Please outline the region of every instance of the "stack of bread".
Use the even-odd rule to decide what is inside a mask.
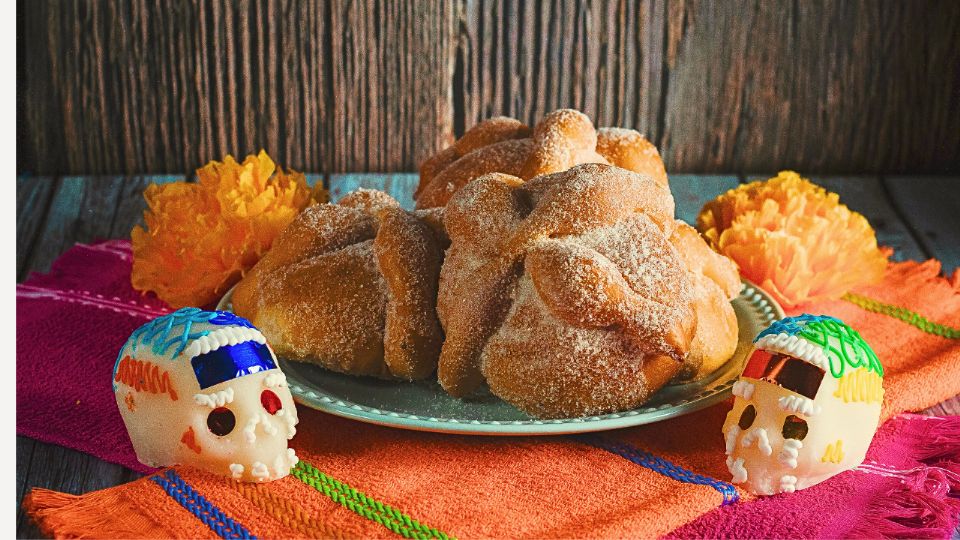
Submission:
[[[517,120],[499,117],[478,124],[450,147],[423,162],[416,197],[418,211],[407,212],[385,193],[364,191],[349,195],[338,203],[310,206],[286,229],[269,252],[238,285],[233,298],[234,309],[259,327],[281,357],[314,363],[342,373],[405,380],[437,378],[446,392],[467,399],[485,384],[496,395],[533,416],[549,418],[591,415],[631,409],[643,403],[668,382],[699,379],[714,371],[732,355],[737,345],[737,321],[730,302],[741,288],[735,264],[710,249],[695,230],[674,218],[674,203],[662,161],[654,146],[635,131],[616,128],[595,129],[587,116],[571,109],[548,113],[532,130]]]

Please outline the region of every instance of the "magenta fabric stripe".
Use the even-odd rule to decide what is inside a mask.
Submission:
[[[752,501],[720,507],[669,534],[665,538],[847,538],[870,537],[950,538],[960,519],[960,417],[941,418],[912,415],[899,415],[886,422],[878,431],[868,452],[865,466],[839,474],[818,485],[789,494],[758,498]]]

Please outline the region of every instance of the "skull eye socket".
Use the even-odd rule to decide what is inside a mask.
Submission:
[[[806,436],[808,432],[808,426],[806,421],[795,415],[790,415],[785,418],[782,430],[782,435],[784,439],[790,439],[803,440]]]
[[[225,407],[218,407],[210,412],[207,419],[207,425],[209,430],[214,434],[218,436],[224,436],[233,431],[236,423],[236,419],[233,412],[229,409]]]
[[[282,409],[282,403],[280,399],[273,391],[266,389],[261,394],[260,398],[263,408],[271,415],[275,414]]]
[[[749,428],[753,423],[756,417],[756,411],[754,405],[748,405],[743,411],[740,417],[738,424],[741,430],[745,430]]]

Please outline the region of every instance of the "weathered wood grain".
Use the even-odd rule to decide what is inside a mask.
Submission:
[[[56,445],[33,440],[34,450],[30,457],[29,476],[24,479],[25,485],[29,488],[37,487],[46,488],[73,494],[80,494],[126,483],[141,477],[141,475],[122,466],[106,462],[81,452]],[[18,500],[17,538],[39,538],[44,537],[35,525],[23,511]],[[18,462],[20,457],[18,444]]]
[[[17,521],[16,525],[18,538],[33,537],[39,537],[39,534],[31,535],[20,535],[21,528],[25,526],[24,521],[29,521],[26,516],[21,506],[21,502],[26,492],[32,464],[32,456],[38,442],[33,439],[20,436],[16,436],[16,482],[17,498],[16,502],[17,506],[16,511]]]
[[[124,177],[62,177],[58,182],[54,196],[39,233],[37,243],[31,251],[30,256],[25,265],[25,271],[47,271],[54,260],[71,245],[78,241],[91,241],[98,238],[104,239],[110,237],[112,220],[117,204],[117,199],[124,182]]]
[[[24,263],[24,273],[31,271],[46,271],[54,259],[61,254],[68,245],[66,237],[70,232],[70,225],[79,219],[82,196],[81,181],[68,181],[64,179],[59,179],[54,189],[54,196],[44,217],[44,221],[36,237],[36,243],[30,249],[30,255]]]
[[[22,221],[36,228],[32,245],[24,246],[25,256],[21,266],[18,260],[18,278],[22,279],[31,271],[46,272],[55,258],[76,242],[89,242],[105,239],[129,237],[133,225],[142,222],[142,214],[146,206],[142,191],[151,183],[163,183],[178,180],[182,176],[168,175],[164,176],[134,177],[111,176],[107,177],[62,177],[57,181],[52,198],[46,207],[33,206],[34,198],[18,199],[18,216],[22,216]],[[21,234],[18,223],[18,237],[28,233],[27,226]]]
[[[941,261],[943,274],[950,276],[960,265],[960,188],[960,177],[930,177],[910,176],[884,178],[884,184],[888,190],[893,205],[898,211],[901,218],[914,234],[927,253]]]
[[[151,176],[136,176],[125,178],[119,185],[113,211],[109,217],[110,221],[110,229],[107,238],[129,238],[134,225],[143,225],[143,213],[146,207],[143,195],[144,190],[151,184],[162,184],[185,179],[181,176],[170,175],[164,176],[155,175]],[[104,214],[104,219],[108,218]]]
[[[960,416],[960,395],[950,399],[919,412],[928,416]],[[957,533],[960,533],[960,527],[958,527]]]
[[[329,171],[376,171],[409,170],[418,162],[453,140],[453,115],[450,92],[454,66],[454,16],[455,4],[441,0],[411,3],[401,2],[348,2],[339,0],[331,3],[331,138],[334,142]]]
[[[18,176],[17,181],[17,217],[16,232],[17,236],[16,259],[18,280],[23,278],[23,273],[32,249],[36,244],[36,237],[45,217],[51,202],[56,180],[51,177],[40,177]]]
[[[749,172],[798,167],[804,172],[858,173],[891,170],[944,172],[958,169],[960,109],[955,96],[960,77],[960,4],[943,2],[771,2],[760,0],[738,0],[734,2],[688,1],[670,3],[667,43],[663,134],[658,144],[670,170],[696,172],[732,170]]]
[[[665,18],[663,2],[653,0],[586,2],[524,2],[509,0],[502,2],[466,2],[461,15],[458,57],[459,77],[455,80],[454,97],[462,96],[457,117],[459,131],[491,116],[504,115],[516,117],[531,125],[552,110],[568,107],[582,110],[599,126],[628,126],[655,138],[659,107],[662,46]]]
[[[350,0],[193,0],[94,2],[18,0],[18,171],[36,174],[139,174],[190,170],[227,154],[242,155],[264,148],[284,167],[328,173],[356,171],[408,171],[471,125],[494,114],[509,114],[531,123],[559,106],[581,108],[600,125],[632,126],[657,141],[670,172],[761,171],[794,166],[807,173],[892,172],[960,172],[960,32],[960,3],[943,0],[902,2],[836,1],[773,2],[762,0],[596,0],[539,2],[472,0],[405,2]]]

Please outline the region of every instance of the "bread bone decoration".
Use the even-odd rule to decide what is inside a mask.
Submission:
[[[674,201],[668,189],[647,176],[604,164],[582,164],[564,172],[540,176],[528,182],[502,173],[483,176],[459,190],[446,207],[444,221],[451,241],[441,273],[437,310],[446,333],[437,371],[442,388],[455,397],[469,396],[485,381],[495,395],[537,417],[572,417],[630,409],[645,401],[691,361],[690,374],[717,366],[728,358],[737,342],[736,315],[727,303],[739,287],[735,267],[722,256],[715,256],[691,228],[673,219]],[[707,348],[697,334],[702,330],[727,344]],[[709,287],[694,280],[720,281]],[[690,251],[686,261],[681,250]]]
[[[305,209],[278,238],[271,250],[238,284],[232,296],[233,310],[257,324],[277,353],[285,359],[313,363],[345,374],[411,381],[430,377],[435,371],[443,337],[436,313],[436,294],[445,238],[437,209],[406,213],[390,195],[376,190],[358,190],[343,197],[337,204],[318,204]]]
[[[415,194],[418,209],[445,206],[455,192],[475,179],[490,173],[504,173],[527,181],[539,175],[561,172],[579,164],[590,163],[608,164],[647,175],[662,187],[669,187],[665,169],[656,147],[636,131],[622,128],[605,128],[595,129],[588,116],[578,111],[570,109],[560,109],[547,114],[532,129],[516,119],[505,117],[494,117],[475,125],[451,146],[424,161],[420,168],[420,181]]]
[[[776,322],[757,336],[754,350],[733,390],[735,401],[723,427],[728,467],[735,483],[743,484],[755,494],[769,495],[807,488],[861,464],[878,425],[883,397],[883,368],[876,355],[857,332],[836,318],[803,314]]]
[[[231,313],[203,311],[197,308],[184,308],[158,318],[136,330],[121,349],[114,371],[113,384],[116,400],[139,461],[150,466],[189,465],[238,480],[263,482],[285,477],[299,460],[287,442],[296,432],[297,412],[283,372],[277,367],[276,357],[263,336],[250,322]]]

